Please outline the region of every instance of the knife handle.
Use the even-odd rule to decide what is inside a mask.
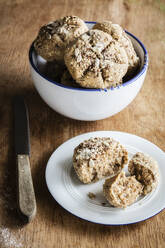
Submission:
[[[28,222],[30,222],[34,217],[36,213],[36,201],[35,196],[32,179],[30,165],[29,156],[20,154],[21,155],[17,155],[17,159],[18,177],[18,199],[19,209],[23,215],[27,218]]]

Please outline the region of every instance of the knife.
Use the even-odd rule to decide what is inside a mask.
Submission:
[[[26,106],[23,98],[19,96],[17,96],[14,100],[14,125],[15,151],[17,164],[18,178],[17,176],[18,182],[18,203],[20,212],[26,217],[28,222],[30,222],[34,217],[36,213],[36,202],[34,190],[31,173],[29,155],[30,157],[30,141],[29,122],[27,106]]]

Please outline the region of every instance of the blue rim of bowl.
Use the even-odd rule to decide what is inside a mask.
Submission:
[[[125,32],[136,40],[142,48],[144,52],[144,63],[142,69],[136,75],[136,76],[125,82],[123,84],[116,87],[112,87],[107,89],[97,89],[77,88],[69,86],[66,86],[62,84],[48,78],[42,74],[41,73],[35,65],[33,61],[33,56],[32,56],[34,49],[34,41],[30,47],[29,52],[29,60],[31,65],[36,72],[42,77],[49,82],[61,87],[64,88],[72,90],[83,91],[96,91],[94,92],[100,91],[104,91],[106,92],[110,90],[112,91],[115,89],[119,89],[133,83],[134,82],[147,70],[148,64],[148,53],[143,43],[135,36],[129,32],[125,30]],[[97,22],[94,22],[86,21],[87,24],[94,24]]]

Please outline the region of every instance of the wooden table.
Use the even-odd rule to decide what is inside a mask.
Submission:
[[[165,1],[161,0],[96,0],[90,1],[84,0],[51,0],[47,1],[41,0],[0,0],[0,7],[0,122],[0,248],[6,248],[10,247],[37,248],[102,248],[106,247],[127,248],[165,248],[165,212],[163,211],[158,215],[144,222],[136,224],[123,226],[106,226],[89,223],[71,215],[56,203],[50,195],[46,187],[44,174],[47,161],[52,152],[65,141],[74,136],[85,132],[97,130],[117,130],[132,133],[146,138],[165,150],[165,23]],[[149,70],[141,91],[133,102],[124,110],[118,114],[105,120],[94,122],[84,122],[68,119],[56,113],[45,104],[35,90],[29,73],[28,54],[28,49],[40,26],[57,18],[69,14],[75,14],[86,20],[95,21],[107,19],[120,24],[141,39],[144,43],[149,53]],[[17,94],[21,94],[25,96],[29,108],[31,133],[31,164],[38,209],[37,215],[32,223],[25,225],[18,215],[16,209],[15,159],[13,149],[13,114],[12,97]]]

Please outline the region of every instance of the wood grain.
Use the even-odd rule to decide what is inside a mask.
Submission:
[[[99,130],[117,130],[132,133],[146,138],[165,150],[165,102],[164,98],[165,86],[165,4],[165,0],[95,0],[91,1],[83,0],[51,0],[47,1],[41,0],[0,0],[0,31],[1,35],[0,44],[0,141],[0,247],[50,248],[54,247],[59,248],[101,248],[105,247],[130,248],[165,248],[165,212],[163,211],[158,215],[144,222],[125,226],[108,226],[98,225],[81,220],[73,216],[58,205],[51,197],[46,187],[44,175],[46,163],[53,150],[66,140],[74,136],[85,132]],[[149,68],[144,85],[136,98],[125,110],[110,118],[95,122],[84,122],[72,120],[59,115],[53,111],[44,103],[36,92],[30,77],[28,61],[28,49],[40,26],[59,17],[71,14],[75,14],[86,20],[97,21],[107,19],[120,24],[126,29],[140,38],[145,45],[149,53]],[[38,210],[37,215],[33,222],[28,225],[24,225],[18,216],[16,211],[15,160],[13,152],[13,118],[12,97],[19,93],[26,97],[30,116],[31,140],[31,165]],[[10,233],[21,245],[11,244],[2,237],[1,228],[7,228]]]

